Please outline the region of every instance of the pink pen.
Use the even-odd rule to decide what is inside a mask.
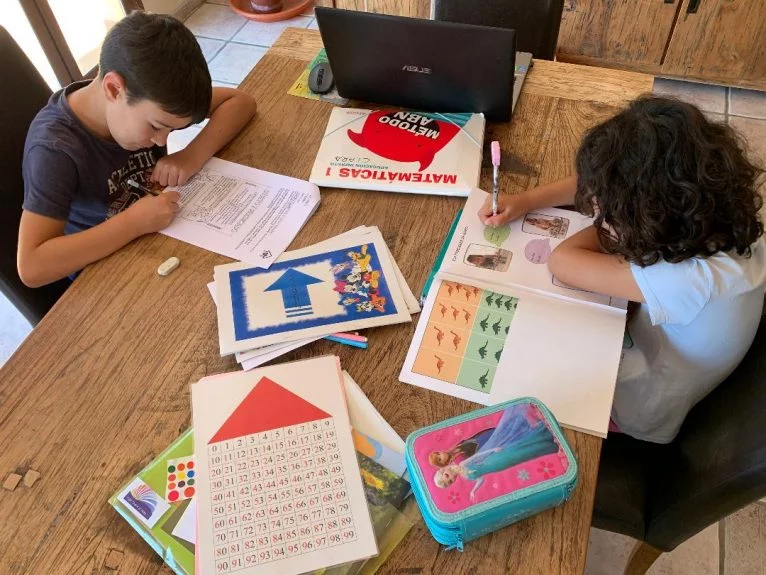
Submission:
[[[491,155],[493,167],[493,180],[492,203],[492,208],[493,216],[497,216],[498,202],[498,196],[499,190],[498,179],[501,156],[499,142],[494,140],[491,144]]]

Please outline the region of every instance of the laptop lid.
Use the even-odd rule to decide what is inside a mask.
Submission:
[[[507,121],[511,116],[515,57],[515,30],[394,16],[316,6],[315,15],[339,94],[343,97],[433,112],[483,112],[488,120]]]
[[[525,79],[529,70],[532,66],[533,55],[528,52],[516,52],[513,93],[512,111],[515,110],[521,91]]]

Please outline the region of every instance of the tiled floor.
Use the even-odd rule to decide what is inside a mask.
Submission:
[[[248,20],[229,9],[227,0],[216,0],[204,3],[186,20],[186,24],[196,36],[208,63],[214,86],[235,87],[241,82],[286,27],[317,28],[312,9],[301,15],[285,21],[267,24]],[[174,151],[183,147],[199,133],[199,126],[193,126],[184,130],[172,133],[168,143],[169,150]]]
[[[654,575],[766,575],[766,505],[754,504],[702,532],[672,552],[662,556],[648,573]],[[213,0],[204,4],[187,19],[186,23],[196,36],[208,62],[214,86],[235,86],[240,83],[286,26],[317,28],[311,11],[285,22],[264,24],[249,21],[231,11],[226,0]],[[695,103],[713,119],[728,122],[747,138],[752,155],[766,164],[766,93],[658,79],[655,84],[655,93],[669,94]],[[591,575],[613,575],[621,573],[634,542],[630,538],[592,529],[586,574]],[[29,325],[0,294],[0,366],[9,357],[30,331]],[[171,152],[182,148],[200,131],[199,125],[171,134],[168,146]]]

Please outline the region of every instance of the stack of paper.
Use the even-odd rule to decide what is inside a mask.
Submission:
[[[117,491],[109,502],[154,549],[161,556],[177,575],[191,575],[204,572],[199,564],[195,572],[195,547],[197,543],[197,484],[200,480],[199,469],[194,456],[194,436],[190,428],[135,477]],[[347,372],[343,372],[343,389],[363,486],[378,548],[377,557],[346,564],[324,573],[352,575],[357,573],[370,574],[375,572],[412,526],[412,522],[398,510],[409,491],[409,483],[401,477],[404,471],[404,442],[379,413]],[[231,375],[238,376],[242,373],[213,376],[201,379],[201,383],[216,383],[221,391],[225,389]],[[177,498],[173,494],[190,488],[194,490],[187,499],[183,494]],[[234,481],[243,479],[241,475]],[[246,522],[242,527],[245,532]]]
[[[192,417],[195,442],[194,457],[197,481],[197,523],[198,568],[203,573],[301,573],[367,559],[378,554],[367,490],[381,490],[394,501],[379,501],[379,514],[386,515],[385,505],[399,506],[409,490],[409,484],[391,472],[389,479],[378,463],[355,450],[345,392],[347,384],[336,356],[327,356],[206,379],[192,385]]]
[[[267,270],[240,263],[215,267],[215,281],[208,286],[218,307],[219,342],[222,355],[234,353],[244,369],[251,369],[301,346],[333,333],[410,321],[411,314],[419,312],[418,302],[403,277],[377,227],[361,227],[309,247],[285,253]]]

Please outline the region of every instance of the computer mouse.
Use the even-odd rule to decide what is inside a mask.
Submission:
[[[334,82],[332,71],[328,62],[318,62],[311,71],[308,78],[308,86],[311,91],[318,94],[324,94],[328,92],[332,89]]]

